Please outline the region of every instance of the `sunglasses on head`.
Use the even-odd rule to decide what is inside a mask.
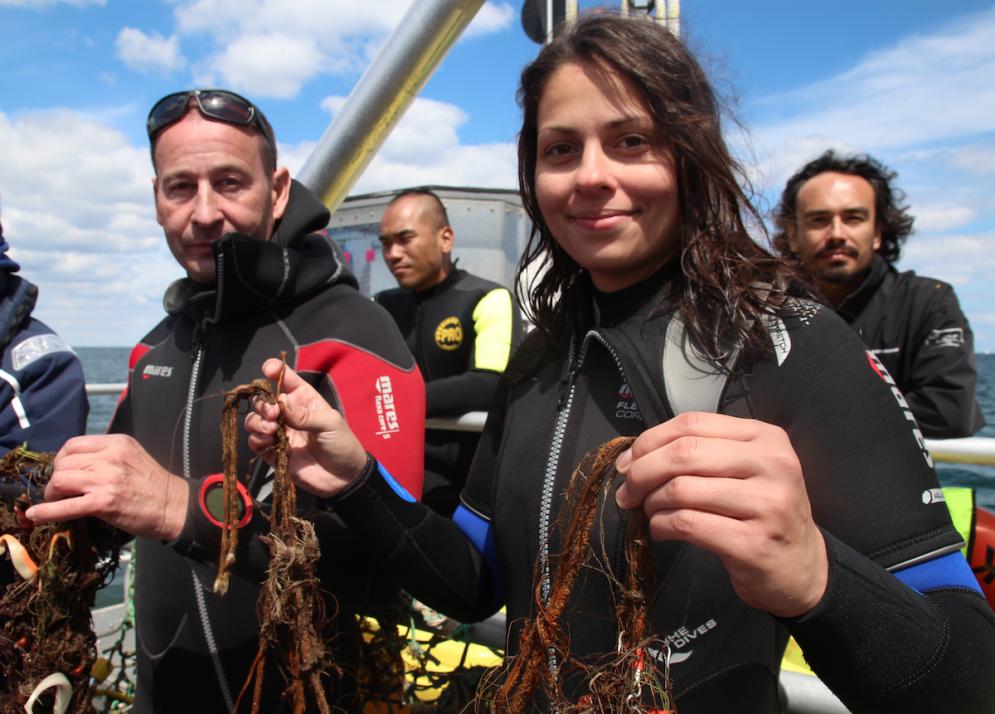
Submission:
[[[163,97],[152,107],[147,120],[147,132],[150,139],[167,126],[181,119],[188,111],[191,97],[195,100],[197,109],[205,117],[227,123],[242,126],[256,126],[270,145],[275,146],[272,130],[260,111],[250,101],[235,93],[226,90],[204,89],[177,92]]]

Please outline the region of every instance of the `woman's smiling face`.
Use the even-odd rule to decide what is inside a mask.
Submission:
[[[669,261],[677,253],[681,225],[677,179],[672,150],[658,129],[639,90],[628,78],[594,64],[573,62],[559,67],[549,78],[538,104],[537,151],[534,189],[542,215],[557,244],[582,267],[588,270],[595,287],[604,292],[617,291],[641,281]]]

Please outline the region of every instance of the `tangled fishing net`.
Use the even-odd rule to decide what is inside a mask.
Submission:
[[[32,452],[20,447],[0,458],[0,483],[5,497],[0,500],[0,549],[5,585],[0,584],[0,713],[65,711],[80,714],[91,711],[90,673],[97,655],[91,612],[97,590],[110,581],[118,565],[119,541],[111,528],[94,519],[87,518],[64,522],[34,525],[24,517],[24,511],[39,495],[49,477],[54,454]]]
[[[549,711],[607,713],[616,712],[651,713],[675,712],[665,654],[662,669],[656,666],[657,654],[667,652],[666,643],[652,634],[651,603],[655,588],[653,562],[647,521],[641,508],[630,512],[624,539],[626,571],[623,575],[606,572],[615,592],[615,616],[619,635],[616,652],[583,661],[571,655],[568,636],[561,625],[561,619],[578,576],[595,555],[590,534],[596,531],[595,520],[599,510],[613,495],[614,461],[634,440],[629,437],[620,437],[587,454],[570,478],[563,514],[563,539],[548,597],[543,597],[543,578],[539,570],[535,582],[536,617],[526,622],[519,641],[519,652],[503,670],[489,674],[482,683],[476,710],[498,713],[527,712],[536,693],[546,700]],[[574,702],[564,692],[563,681],[579,676],[586,682],[588,692]],[[611,562],[602,538],[599,561],[603,564]]]

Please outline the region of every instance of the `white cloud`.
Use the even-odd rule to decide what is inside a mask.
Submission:
[[[979,174],[995,174],[995,143],[989,143],[961,148],[954,153],[951,162],[954,166]]]
[[[63,109],[12,116],[0,114],[0,188],[4,234],[11,246],[11,255],[22,264],[22,274],[41,288],[36,314],[75,345],[124,344],[138,340],[161,316],[161,294],[169,280],[178,276],[180,271],[166,248],[162,233],[155,221],[150,178],[152,171],[146,148],[133,146],[123,134],[85,115]]]
[[[971,221],[976,215],[976,210],[968,206],[952,204],[915,204],[910,207],[911,214],[915,216],[915,228],[917,232],[924,233],[942,232],[959,227]]]
[[[154,31],[150,36],[135,28],[125,27],[119,33],[115,43],[119,58],[130,69],[141,72],[160,71],[166,73],[170,73],[185,66],[186,62],[180,53],[179,42],[176,34],[166,38]]]
[[[465,31],[464,36],[468,38],[490,34],[507,29],[516,22],[518,14],[516,7],[507,3],[486,2],[480,9]]]
[[[224,79],[224,84],[258,97],[292,98],[297,94],[303,84],[320,70],[324,58],[312,38],[306,37],[295,37],[281,32],[262,35],[244,35],[234,41],[212,60],[211,67]]]
[[[363,193],[423,184],[460,185],[500,188],[513,188],[517,186],[517,159],[513,143],[498,143],[475,146],[461,145],[457,129],[470,118],[461,108],[453,104],[420,98],[416,98],[358,181],[351,193]],[[347,101],[342,97],[327,97],[320,106],[334,115]]]
[[[878,154],[940,141],[949,141],[991,131],[991,117],[995,115],[995,42],[995,8],[944,27],[932,35],[915,36],[865,58],[852,69],[793,91],[768,97],[753,105],[755,115],[773,117],[755,124],[753,139],[761,159],[766,165],[765,174],[776,183],[782,182],[797,164],[789,164],[783,157],[804,155],[809,158],[831,146],[853,147]]]
[[[254,95],[287,98],[295,96],[303,85],[320,74],[353,75],[361,72],[400,22],[411,5],[412,0],[300,0],[290,3],[279,0],[188,0],[175,5],[176,31],[182,35],[207,34],[218,44],[218,50],[196,73],[198,82],[206,82],[217,76]],[[471,38],[504,30],[512,24],[517,12],[511,4],[488,2],[480,9],[464,35]]]
[[[498,143],[473,146],[452,146],[429,163],[408,163],[392,161],[381,155],[375,158],[359,180],[351,193],[364,193],[420,185],[466,186],[509,189],[517,187],[517,161],[514,144],[508,143]]]
[[[457,128],[466,122],[468,117],[464,111],[454,104],[416,97],[399,122],[393,129],[379,152],[380,156],[391,162],[410,163],[431,163],[443,152],[459,143]],[[346,97],[328,97],[320,105],[334,116],[346,102]]]

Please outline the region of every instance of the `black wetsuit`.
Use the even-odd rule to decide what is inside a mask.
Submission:
[[[358,292],[354,278],[335,260],[330,239],[310,232],[324,227],[329,214],[317,200],[295,181],[284,218],[270,242],[228,235],[215,245],[218,288],[180,280],[168,290],[165,302],[168,316],[133,349],[127,389],[109,430],[133,435],[165,469],[191,479],[191,496],[183,532],[173,543],[137,538],[135,603],[138,688],[136,713],[227,712],[249,674],[258,646],[257,599],[270,557],[259,537],[268,531],[267,515],[271,478],[263,461],[253,461],[243,432],[239,440],[240,476],[252,471],[249,489],[257,502],[239,535],[237,558],[226,596],[213,594],[220,540],[219,514],[210,507],[206,489],[222,470],[221,417],[224,391],[259,378],[262,361],[285,352],[287,362],[344,415],[356,436],[413,495],[420,493],[424,390],[413,360],[389,315]],[[389,581],[376,559],[333,514],[314,510],[314,501],[299,491],[298,508],[315,526],[323,555],[317,569],[331,622],[326,635],[336,664],[344,667],[344,676],[325,679],[330,701],[349,708],[357,651],[352,616],[379,590],[389,591]],[[280,703],[285,680],[275,666],[266,670],[262,712],[290,711],[290,700]],[[253,697],[250,690],[238,711],[248,711]]]
[[[461,415],[467,412],[488,410],[511,351],[520,341],[522,329],[518,311],[509,291],[498,284],[455,268],[440,284],[419,292],[400,288],[380,292],[374,297],[395,319],[426,381],[426,413],[429,418]],[[431,429],[426,432],[424,502],[446,516],[456,507],[479,437],[476,433]]]
[[[870,271],[856,292],[846,298],[836,311],[856,330],[870,350],[882,361],[906,397],[925,436],[935,438],[968,437],[978,431],[985,423],[976,399],[976,371],[972,331],[951,286],[935,279],[917,276],[911,271],[900,273],[876,255]]]
[[[723,398],[721,412],[757,418],[785,429],[801,463],[815,519],[825,534],[830,564],[828,589],[820,605],[801,618],[780,621],[740,602],[719,559],[707,552],[680,542],[656,543],[656,622],[673,649],[672,675],[680,714],[778,712],[777,673],[788,632],[795,635],[815,670],[855,712],[995,712],[995,621],[958,549],[960,542],[942,503],[926,497],[938,485],[921,438],[878,365],[872,363],[856,335],[828,309],[792,300],[771,332],[776,349],[761,358],[741,360]],[[541,561],[548,532],[548,553],[556,553],[560,534],[553,528],[569,473],[586,451],[619,434],[634,434],[671,416],[660,367],[666,317],[648,318],[661,282],[669,279],[666,269],[655,278],[615,294],[597,296],[597,306],[575,338],[575,351],[502,390],[503,407],[492,410],[454,523],[399,499],[374,475],[344,493],[337,508],[349,524],[379,523],[363,532],[399,571],[406,588],[422,601],[462,621],[479,620],[506,602],[510,649],[516,649],[522,619],[533,613],[535,563]],[[581,656],[614,651],[617,641],[611,589],[604,576],[589,571],[579,580],[566,615],[571,652]],[[616,570],[624,515],[612,504],[601,512],[593,538],[603,537]],[[575,699],[585,691],[582,682],[571,681],[566,690]],[[953,574],[931,572],[932,567],[951,566]],[[898,579],[912,579],[921,595]]]

